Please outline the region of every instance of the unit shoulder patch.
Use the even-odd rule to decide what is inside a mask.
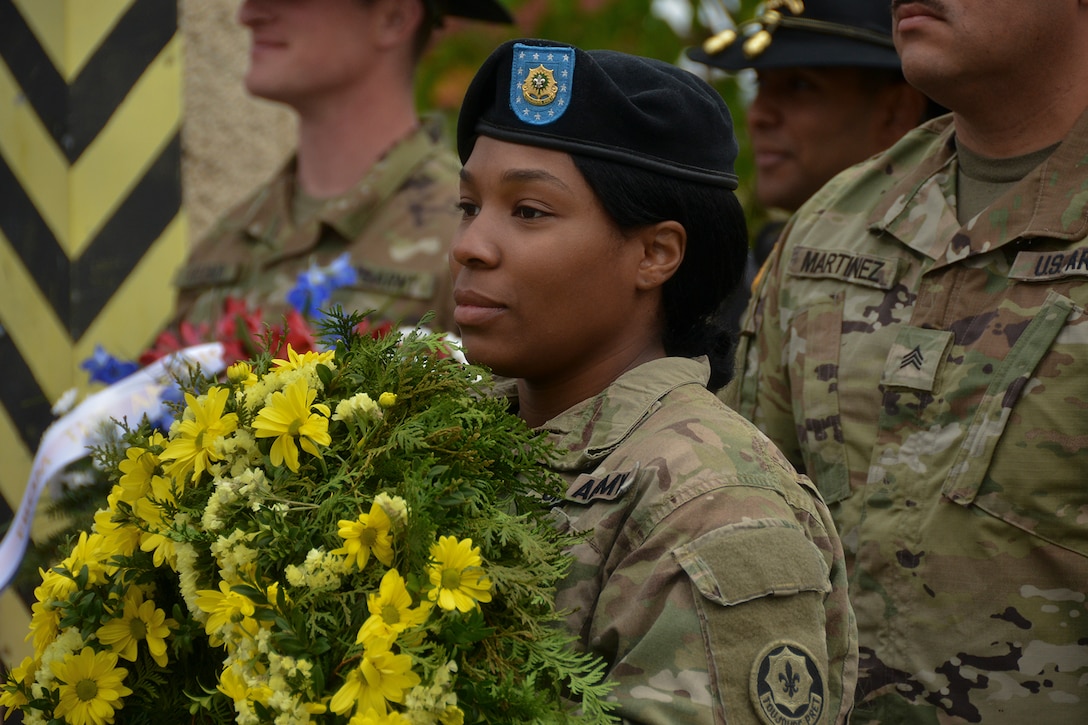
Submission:
[[[813,656],[798,643],[778,641],[768,646],[754,661],[750,681],[750,696],[756,711],[766,725],[813,725],[820,722],[824,712],[826,699],[825,679]]]

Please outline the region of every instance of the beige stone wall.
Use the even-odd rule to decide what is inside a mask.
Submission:
[[[242,81],[248,60],[248,34],[235,22],[239,0],[178,0],[178,21],[185,45],[184,107],[182,167],[184,200],[188,213],[191,244],[198,240],[222,213],[244,198],[249,191],[276,170],[292,147],[295,130],[293,114],[282,106],[252,98],[245,92]]]

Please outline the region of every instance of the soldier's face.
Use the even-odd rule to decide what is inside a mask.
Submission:
[[[1044,78],[1056,68],[1071,49],[1084,43],[1084,0],[914,0],[892,0],[893,36],[908,81],[935,100],[953,110],[968,109],[974,104],[1000,105],[1002,92],[1031,86],[1034,78]]]
[[[605,362],[649,327],[635,315],[635,277],[640,244],[625,238],[606,213],[568,154],[480,137],[463,170],[461,188],[462,222],[452,241],[450,256],[456,304],[455,316],[469,360],[490,366],[499,374],[539,382],[566,382],[609,365]]]
[[[839,171],[880,151],[892,142],[887,127],[894,96],[885,89],[870,88],[862,84],[860,71],[852,68],[783,68],[759,70],[758,91],[747,113],[747,123],[754,153],[757,198],[763,206],[793,211]]]
[[[297,107],[356,83],[364,76],[373,59],[376,4],[356,0],[244,0],[238,12],[238,21],[251,31],[250,63],[245,80],[246,89],[254,95]]]

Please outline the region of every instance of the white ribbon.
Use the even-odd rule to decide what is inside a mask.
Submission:
[[[94,444],[96,433],[104,422],[127,418],[135,425],[145,414],[154,419],[162,415],[164,408],[161,398],[162,392],[178,378],[182,378],[192,366],[199,365],[205,374],[216,375],[224,369],[222,343],[210,343],[190,347],[164,357],[92,395],[47,428],[43,435],[35,456],[27,486],[15,518],[0,544],[0,591],[4,590],[15,576],[28,544],[38,502],[42,492],[64,468],[73,462],[88,455],[88,447]]]

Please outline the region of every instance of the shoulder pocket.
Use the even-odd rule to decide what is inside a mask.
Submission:
[[[767,596],[789,596],[803,591],[830,592],[831,586],[828,566],[821,552],[799,526],[777,521],[762,521],[715,530],[677,549],[674,555],[697,589],[705,598],[725,606],[731,606]]]

